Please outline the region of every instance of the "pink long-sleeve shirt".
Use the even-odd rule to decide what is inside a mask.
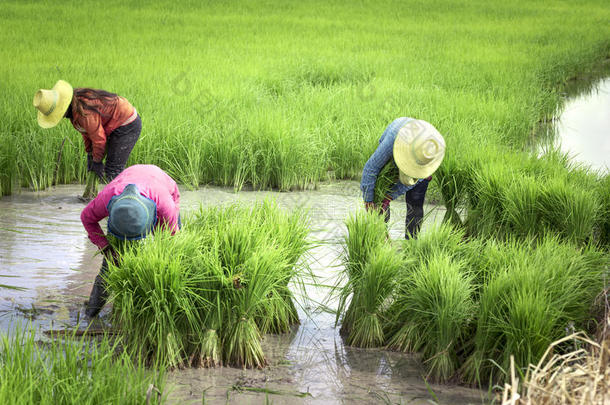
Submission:
[[[160,168],[154,165],[134,165],[126,169],[108,184],[104,188],[85,208],[81,214],[81,219],[90,240],[101,249],[105,248],[109,243],[99,223],[103,219],[109,215],[107,207],[112,197],[121,194],[128,184],[135,184],[142,195],[151,199],[156,203],[157,213],[157,223],[155,229],[166,226],[174,232],[178,230],[179,201],[180,195],[176,182]]]

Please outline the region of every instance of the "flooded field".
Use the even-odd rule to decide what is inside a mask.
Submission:
[[[306,297],[299,298],[301,325],[287,336],[266,336],[263,343],[270,365],[264,370],[245,370],[229,368],[178,370],[170,374],[170,403],[201,403],[203,396],[207,403],[264,403],[267,399],[273,403],[417,403],[476,404],[484,402],[487,393],[462,387],[439,385],[427,386],[422,377],[423,371],[416,356],[377,350],[365,350],[346,347],[334,326],[333,302],[326,302],[327,310],[322,311],[318,305],[324,302],[328,292],[326,288],[307,287]],[[44,330],[87,324],[83,319],[83,302],[87,299],[93,280],[99,269],[101,258],[87,238],[78,216],[84,205],[75,198],[82,190],[82,186],[62,186],[40,193],[24,192],[0,200],[0,282],[16,289],[2,289],[0,304],[0,326],[4,331],[16,322],[30,320]],[[186,214],[202,205],[219,205],[240,202],[250,204],[269,198],[275,198],[282,208],[306,208],[311,219],[311,240],[317,244],[307,259],[321,284],[331,285],[340,264],[341,249],[339,244],[345,233],[343,220],[361,204],[357,182],[338,182],[322,185],[315,191],[284,193],[247,191],[236,193],[229,189],[209,187],[194,191],[182,190],[181,211]],[[392,238],[403,238],[405,210],[404,199],[392,203]],[[444,209],[429,205],[426,209],[427,217],[424,227],[441,220]],[[102,321],[110,309],[106,307],[102,313]]]
[[[598,81],[585,91],[581,90],[569,98],[559,116],[548,128],[548,133],[543,138],[542,149],[551,147],[556,148],[569,155],[573,161],[590,167],[594,170],[607,174],[610,166],[610,77]]]

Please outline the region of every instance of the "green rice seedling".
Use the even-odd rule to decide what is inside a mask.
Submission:
[[[199,229],[198,233],[209,234],[208,239],[217,241],[220,260],[225,270],[238,284],[243,272],[241,270],[244,264],[256,251],[266,248],[271,241],[281,251],[286,265],[277,268],[283,272],[275,274],[277,280],[266,307],[267,311],[256,314],[256,321],[262,333],[284,333],[289,331],[291,326],[299,322],[293,292],[289,287],[289,283],[293,282],[293,288],[305,287],[302,282],[305,277],[310,277],[302,259],[309,247],[306,238],[308,234],[308,221],[303,212],[299,211],[288,213],[278,208],[276,203],[266,201],[253,209],[248,207],[233,206],[221,209],[208,209],[198,212],[190,226]],[[214,229],[209,229],[209,224],[214,224]]]
[[[463,174],[464,168],[462,167],[463,161],[458,162],[454,154],[447,153],[441,165],[434,174],[434,178],[438,184],[446,210],[443,222],[448,222],[454,225],[462,225],[462,221],[457,211],[466,190],[464,182],[465,178]]]
[[[472,274],[465,269],[465,262],[453,259],[447,252],[438,251],[433,254],[418,261],[417,270],[402,275],[403,279],[399,280],[394,303],[389,311],[393,328],[396,332],[389,336],[389,347],[397,350],[413,352],[421,351],[428,376],[438,381],[445,381],[454,375],[459,366],[457,351],[461,347],[465,333],[473,317],[474,308],[473,297],[474,288]]]
[[[37,128],[30,95],[39,87],[48,87],[60,76],[74,84],[107,89],[127,97],[141,113],[145,127],[130,161],[157,164],[191,187],[212,182],[239,188],[248,183],[256,187],[299,188],[330,178],[357,178],[386,124],[404,113],[433,122],[446,137],[449,161],[467,165],[476,147],[493,160],[497,146],[519,152],[539,119],[553,114],[561,100],[559,87],[606,57],[608,30],[601,22],[608,15],[603,0],[587,0],[579,7],[566,3],[550,9],[545,2],[533,5],[522,0],[508,4],[497,2],[492,7],[456,9],[448,0],[437,3],[419,2],[412,6],[394,0],[378,6],[375,13],[361,12],[345,2],[302,4],[286,8],[258,1],[252,4],[200,4],[196,7],[172,9],[171,17],[153,5],[143,5],[136,16],[127,4],[117,3],[95,11],[92,40],[83,45],[81,26],[66,24],[56,27],[50,22],[62,20],[67,12],[74,22],[92,15],[89,1],[78,11],[59,6],[48,8],[46,21],[31,13],[28,3],[13,2],[5,6],[0,33],[6,45],[21,40],[21,47],[2,46],[2,59],[12,62],[1,67],[2,93],[8,95],[0,104],[5,119],[0,124],[0,170],[3,194],[13,192],[16,186],[45,187],[52,176],[60,143],[68,136],[58,174],[58,182],[82,181],[85,173],[82,162],[84,155],[78,134],[65,121],[49,132]],[[40,51],[36,39],[23,33],[31,26],[52,27],[64,41],[62,58],[53,60],[45,71],[29,63]],[[103,22],[111,18],[122,26],[138,26],[123,33],[123,40],[133,45],[130,55],[112,53],[115,44],[102,42]],[[359,29],[338,32],[329,40],[325,18],[312,18],[295,28],[291,20],[313,8],[323,15],[335,15],[338,23]],[[223,50],[234,49],[252,34],[248,26],[262,14],[269,20],[250,47],[228,54]],[[463,193],[457,173],[451,168],[444,184],[456,190],[445,192],[446,202]],[[113,69],[91,68],[92,61],[77,58],[84,51],[92,55],[93,65],[111,53]],[[150,32],[168,39],[165,43],[142,41]],[[177,44],[185,36],[197,39],[194,45]],[[396,35],[387,36],[377,28],[384,24]],[[398,56],[386,50],[406,48],[410,51]],[[354,43],[368,52],[356,52],[344,43]],[[200,74],[191,66],[207,66],[206,75]],[[487,40],[490,29],[497,33],[493,45]],[[394,17],[405,15],[412,19],[408,24]],[[425,58],[409,58],[407,54],[425,54]],[[515,162],[505,158],[502,162],[514,168]]]
[[[90,172],[87,176],[87,178],[85,190],[82,197],[85,199],[92,199],[96,197],[97,195],[97,176],[94,172]]]
[[[465,241],[465,231],[448,223],[443,223],[435,226],[418,235],[418,239],[411,239],[401,242],[402,254],[406,261],[411,260],[412,263],[428,258],[439,252],[443,252],[454,258],[465,258],[468,254],[468,246]]]
[[[589,315],[589,309],[596,295],[602,287],[606,260],[603,254],[590,247],[579,249],[569,244],[561,243],[558,237],[546,237],[538,242],[511,242],[511,248],[505,250],[505,269],[494,276],[484,288],[480,297],[473,351],[461,369],[467,381],[480,384],[497,381],[501,376],[494,364],[506,371],[512,354],[517,366],[522,368],[539,360],[550,343],[564,335],[566,328],[585,328]]]
[[[386,322],[385,313],[392,293],[394,289],[395,281],[401,262],[400,256],[394,247],[388,244],[380,244],[372,253],[367,263],[363,267],[362,272],[357,279],[349,279],[354,291],[347,311],[350,313],[352,325],[346,340],[349,345],[363,348],[378,347],[384,344],[386,339],[383,328]]]
[[[52,336],[52,340],[41,343],[33,329],[18,327],[0,336],[0,402],[15,404],[100,404],[152,404],[165,403],[165,374],[162,367],[158,370],[147,370],[141,362],[134,362],[126,352],[120,350],[120,340],[111,340],[106,334],[98,341],[92,342],[87,340],[86,336],[77,337],[75,333],[64,336]],[[147,392],[153,389],[158,390],[161,394],[152,396],[147,400]]]
[[[602,209],[596,195],[576,188],[561,179],[554,179],[547,182],[542,188],[540,201],[541,221],[553,234],[557,234],[569,241],[581,244],[589,241],[593,234],[594,228]]]
[[[601,209],[597,226],[598,238],[599,244],[607,249],[610,248],[610,175],[605,175],[600,181],[597,188],[600,201]]]
[[[286,213],[278,209],[276,203],[267,202],[253,207],[232,206],[201,209],[187,220],[182,231],[173,236],[166,232],[158,233],[138,246],[129,246],[123,254],[120,268],[113,267],[108,280],[114,303],[114,320],[128,332],[128,345],[138,347],[140,354],[146,358],[163,359],[169,366],[200,365],[208,367],[223,364],[245,367],[263,367],[266,362],[260,343],[262,333],[272,332],[279,333],[290,331],[290,325],[299,322],[292,292],[288,287],[290,280],[303,278],[303,268],[300,259],[309,246],[305,239],[308,232],[306,219],[302,212]]]
[[[390,160],[383,168],[378,175],[375,185],[374,192],[374,198],[373,202],[378,206],[380,206],[385,198],[390,192],[393,185],[399,181],[399,172],[398,168],[393,160]]]
[[[281,297],[274,295],[277,286],[283,282],[281,275],[285,273],[283,267],[287,265],[283,251],[271,245],[265,246],[260,245],[261,249],[254,252],[243,265],[238,279],[234,278],[233,287],[226,289],[225,302],[227,308],[226,325],[224,325],[224,356],[227,363],[246,368],[263,367],[266,362],[260,343],[261,337],[255,318],[257,314],[273,316],[278,307],[269,301],[284,302]]]
[[[540,219],[540,210],[541,184],[535,179],[528,176],[523,176],[516,181],[512,181],[505,185],[501,191],[503,193],[502,214],[502,223],[506,224],[506,233],[522,238],[535,237],[544,233]]]
[[[355,321],[353,310],[348,304],[349,297],[358,294],[358,281],[362,276],[364,269],[374,254],[382,244],[386,243],[387,233],[386,225],[382,217],[376,213],[360,210],[350,217],[346,222],[348,233],[345,239],[345,244],[343,256],[344,269],[333,291],[338,291],[339,300],[336,321],[337,325],[342,315],[341,333],[349,335]]]
[[[170,367],[182,366],[200,346],[206,329],[201,314],[209,312],[213,304],[205,300],[200,287],[207,281],[208,273],[199,269],[209,269],[216,258],[201,253],[200,239],[196,235],[184,232],[173,237],[168,231],[164,231],[138,245],[126,247],[122,253],[120,266],[110,266],[107,278],[108,287],[113,305],[113,321],[117,327],[124,331],[127,345],[138,349],[140,355],[148,361],[162,362]]]
[[[470,199],[476,204],[469,207],[467,220],[465,224],[470,235],[493,236],[501,236],[505,225],[503,221],[503,197],[502,190],[512,176],[509,170],[497,164],[490,164],[488,167],[473,174],[472,183],[472,191],[476,196]]]

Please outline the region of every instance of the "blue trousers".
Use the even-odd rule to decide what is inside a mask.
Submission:
[[[405,198],[407,210],[406,215],[406,223],[405,238],[407,239],[416,238],[423,221],[424,211],[423,209],[425,197],[430,180],[424,180],[405,193]],[[390,217],[390,209],[389,206],[385,214],[385,221],[389,223]]]

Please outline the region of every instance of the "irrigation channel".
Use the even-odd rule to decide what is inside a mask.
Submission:
[[[569,154],[573,161],[585,164],[595,170],[608,173],[610,169],[610,77],[606,77],[593,84],[587,92],[580,89],[568,90],[568,94],[572,96],[567,101],[559,117],[547,127],[548,135],[542,137],[539,148],[543,150],[551,146]]]
[[[232,368],[174,370],[169,379],[174,388],[170,401],[192,400],[199,404],[204,390],[206,401],[225,403],[228,391],[232,403],[262,403],[268,393],[232,389],[242,386],[281,391],[283,395],[269,395],[273,403],[294,403],[299,400],[308,403],[367,403],[387,400],[406,403],[425,403],[436,396],[440,402],[455,404],[480,403],[487,393],[462,387],[437,385],[425,386],[417,356],[378,350],[365,350],[346,347],[334,326],[334,314],[316,310],[317,303],[324,300],[328,290],[322,287],[308,287],[307,298],[301,297],[300,326],[291,334],[281,336],[267,335],[262,343],[271,363],[264,370],[244,370]],[[18,318],[31,320],[43,330],[71,327],[80,322],[83,328],[86,324],[82,317],[83,302],[87,297],[102,260],[87,238],[78,217],[84,205],[75,198],[82,190],[82,186],[58,186],[41,193],[25,192],[0,199],[0,262],[3,274],[9,273],[17,277],[2,279],[3,283],[23,288],[23,290],[3,290],[0,302],[0,325],[4,331]],[[288,209],[301,207],[307,209],[312,220],[311,238],[318,244],[310,253],[309,264],[322,283],[331,284],[340,262],[341,241],[346,231],[344,221],[361,203],[356,182],[337,182],[320,185],[319,190],[287,193],[243,191],[235,194],[231,189],[208,187],[195,191],[182,190],[181,208],[185,214],[201,205],[219,205],[239,202],[250,204],[269,198],[276,199],[280,207]],[[402,238],[404,231],[404,200],[393,202],[394,221],[391,231],[392,238]],[[425,227],[442,218],[444,209],[429,204]],[[301,399],[294,395],[308,391],[312,396]],[[102,319],[108,315],[109,308],[104,308]]]

